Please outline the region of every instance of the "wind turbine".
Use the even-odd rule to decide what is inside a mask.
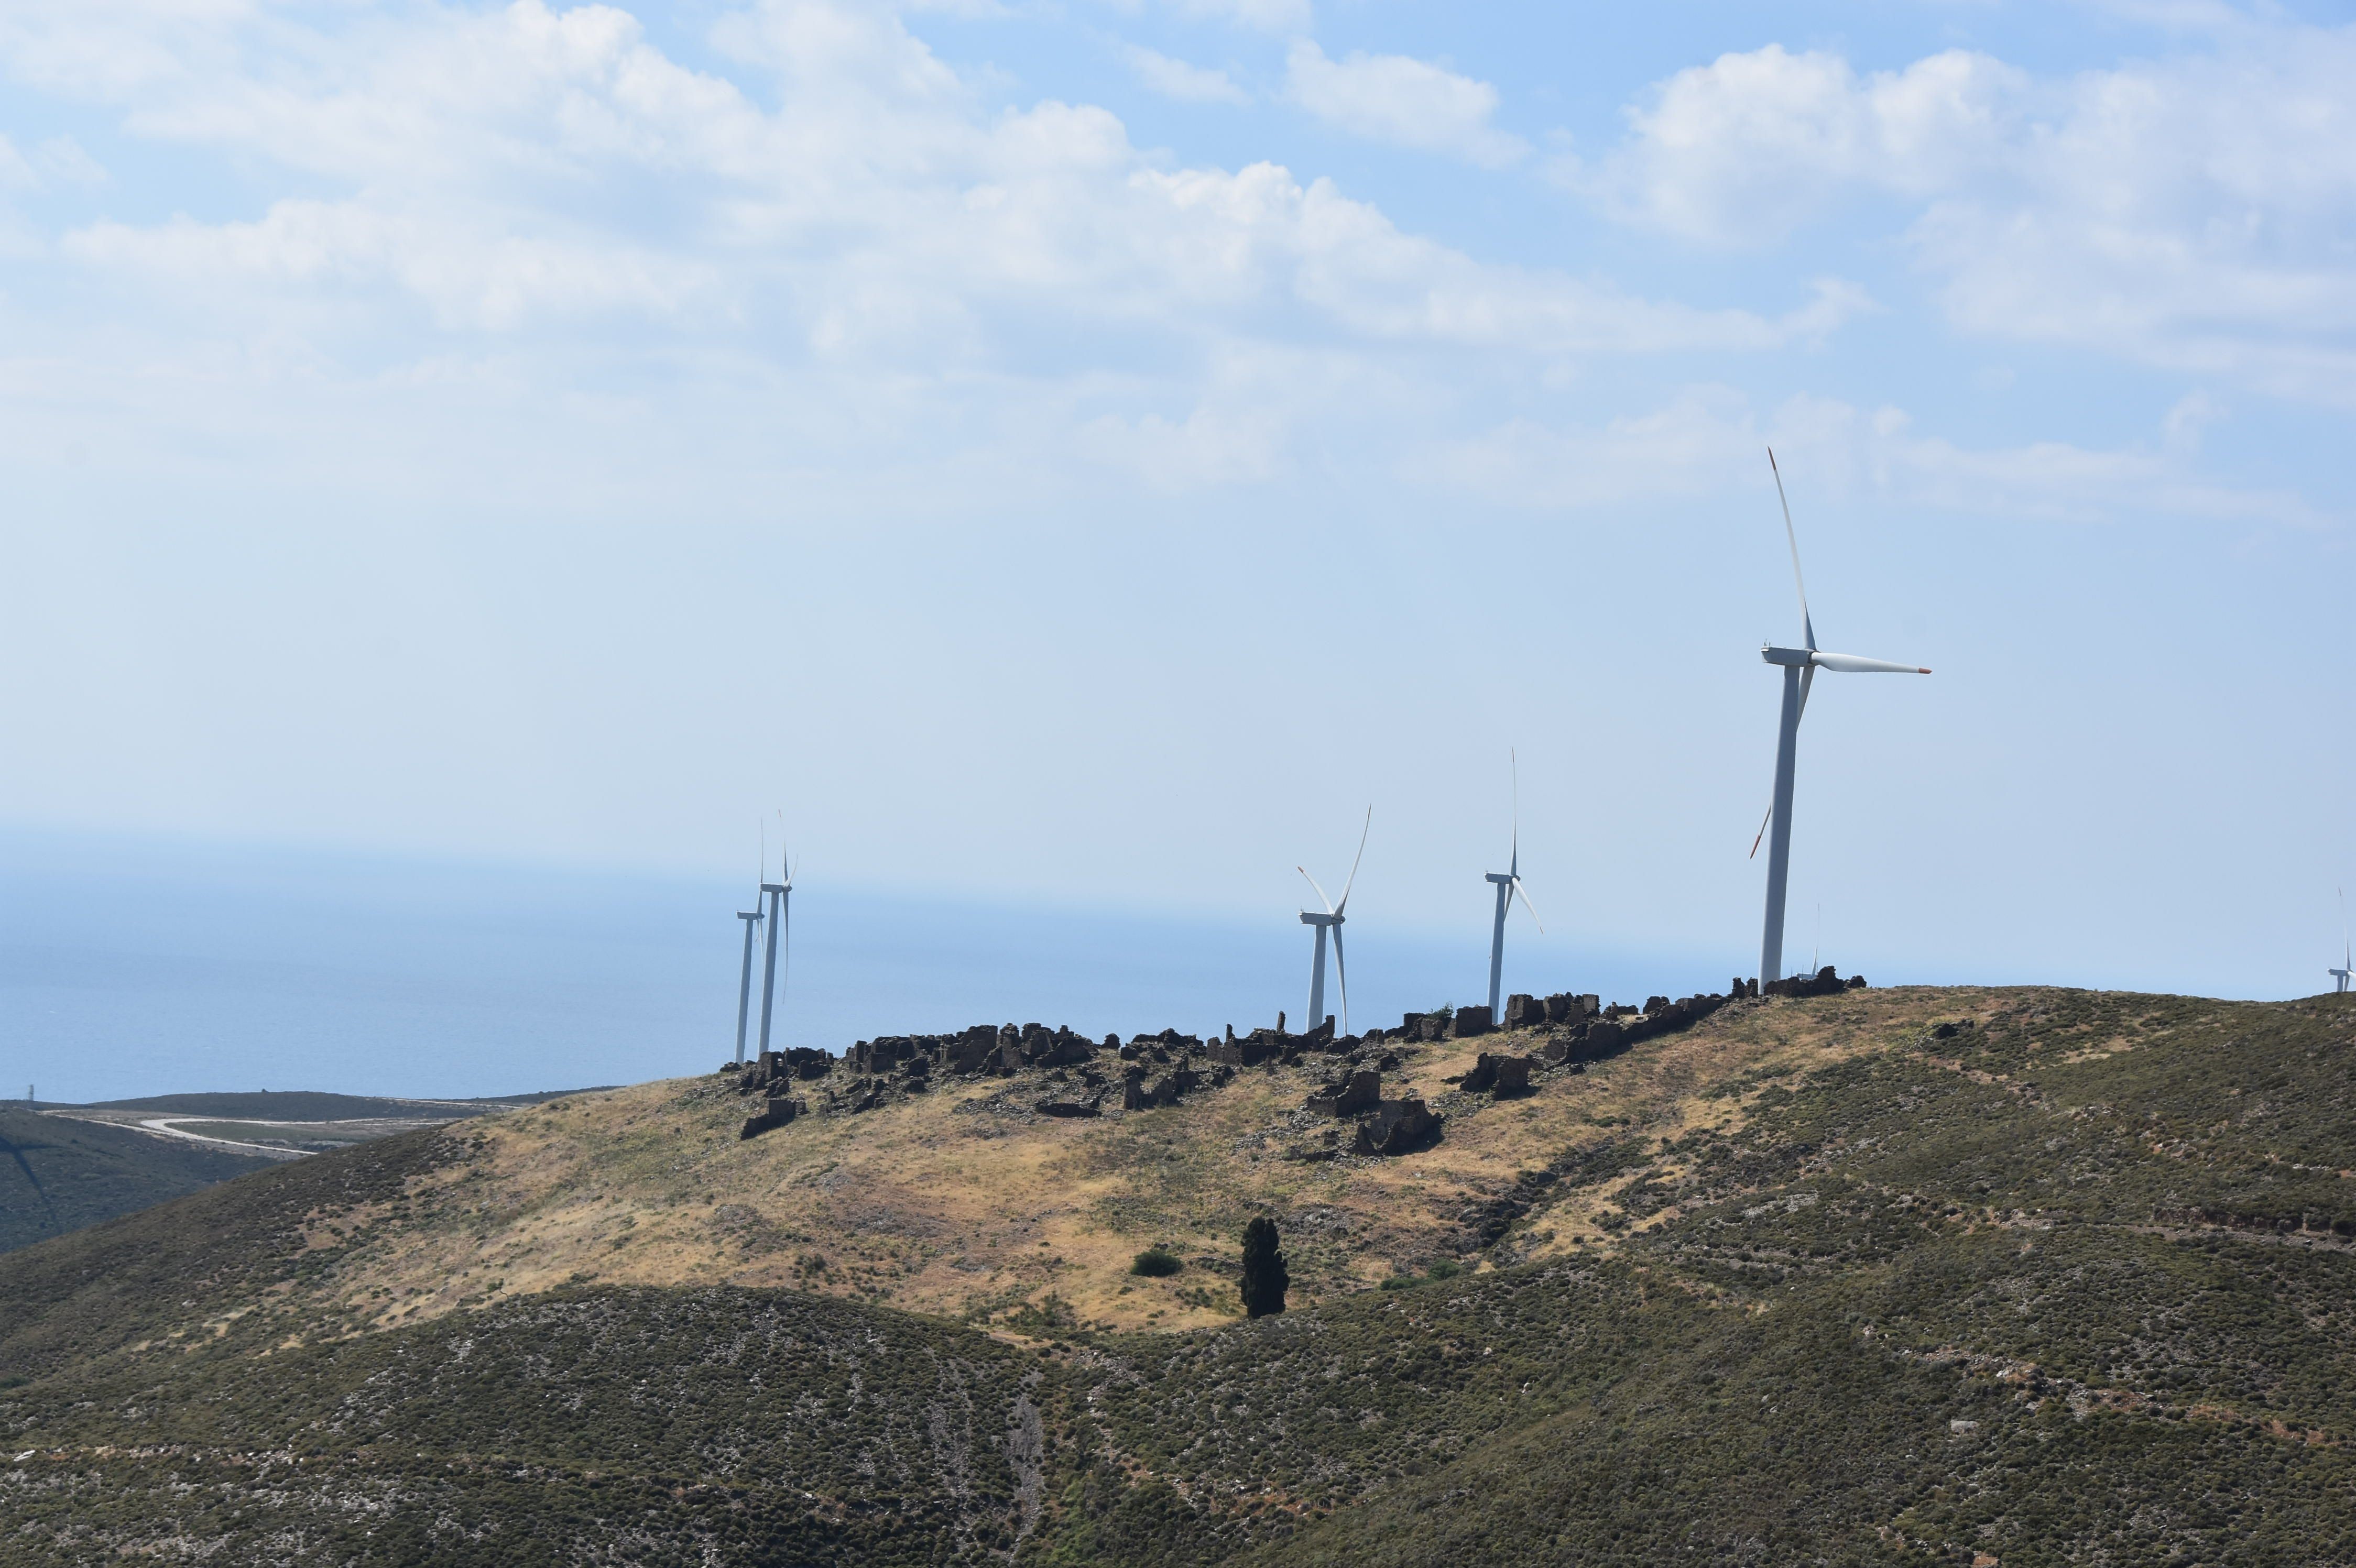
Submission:
[[[1314,890],[1326,908],[1323,913],[1301,911],[1300,921],[1316,930],[1309,1006],[1310,1028],[1313,1029],[1324,1021],[1323,1000],[1327,935],[1331,932],[1342,1002],[1342,1033],[1347,1034],[1346,966],[1344,957],[1341,929],[1344,923],[1346,904],[1363,853],[1371,819],[1371,805],[1362,829],[1362,839],[1340,902],[1330,901],[1303,867],[1295,867]]]
[[[748,1013],[749,991],[755,928],[763,919],[759,889],[766,867],[766,825],[760,825],[762,843],[756,865],[756,909],[752,912],[737,912],[737,918],[745,923],[740,987],[739,1014],[737,1021],[735,1059],[740,1067],[744,1061]]]
[[[1785,524],[1803,617],[1804,647],[1794,648],[1762,645],[1762,659],[1783,669],[1783,691],[1772,799],[1760,835],[1772,831],[1760,975],[1762,984],[1780,978],[1791,833],[1797,731],[1815,671],[1820,668],[1841,673],[1932,673],[1925,667],[1818,651],[1807,604],[1795,538],[1777,464],[1770,449],[1769,454]]]
[[[737,912],[737,918],[745,923],[740,985],[739,1010],[736,1027],[735,1061],[741,1066],[744,1059],[755,926],[764,919],[758,907],[753,912]],[[756,869],[756,888],[760,873]],[[760,901],[756,891],[756,907]]]
[[[1512,898],[1518,895],[1543,935],[1543,923],[1529,899],[1518,875],[1518,796],[1517,757],[1514,759],[1514,800],[1513,836],[1508,874],[1484,873],[1484,879],[1496,888],[1492,949],[1489,971],[1488,1003],[1493,1025],[1502,1025],[1502,1016],[1499,1012],[1504,930]]]
[[[2335,994],[2343,994],[2349,991],[2351,982],[2351,970],[2356,970],[2356,964],[2351,964],[2351,952],[2350,947],[2344,889],[2340,891],[2343,918],[2343,965],[2328,971],[2335,979]]]
[[[787,919],[787,901],[791,889],[791,873],[781,835],[781,883],[761,882],[760,892],[768,898],[770,917],[766,932],[764,976],[764,996],[759,1031],[759,1051],[765,1057],[769,1050],[772,1013],[779,965],[780,943]]]

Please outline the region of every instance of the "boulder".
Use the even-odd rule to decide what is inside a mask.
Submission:
[[[1515,994],[1508,997],[1505,1006],[1504,1027],[1509,1030],[1531,1028],[1547,1020],[1545,1005],[1530,994]]]
[[[1085,1100],[1054,1099],[1040,1102],[1035,1108],[1040,1115],[1055,1117],[1098,1117],[1100,1114],[1100,1100],[1095,1096]]]
[[[1461,1039],[1477,1037],[1491,1032],[1494,1026],[1489,1008],[1484,1005],[1457,1008],[1451,1020],[1453,1037]]]

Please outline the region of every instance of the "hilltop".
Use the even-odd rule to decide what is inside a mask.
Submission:
[[[213,1561],[557,1562],[960,1561],[1177,1563],[1656,1562],[1670,1555],[1834,1562],[2356,1561],[2356,1314],[2355,998],[2263,1005],[2037,989],[1897,989],[1742,1004],[1575,1071],[1541,1065],[1525,1095],[1447,1082],[1544,1036],[1421,1041],[1383,1076],[1443,1116],[1437,1141],[1397,1157],[1337,1151],[1304,1103],[1334,1064],[1250,1065],[1156,1108],[1065,1116],[1076,1074],[1030,1069],[890,1092],[804,1084],[810,1114],[742,1138],[749,1102],[723,1074],[583,1096],[291,1164],[17,1253],[0,1282],[1,1433],[22,1456],[0,1476],[15,1520],[0,1562],[63,1563],[121,1550],[214,1552]],[[1230,1270],[1243,1216],[1278,1217],[1297,1284],[1290,1313],[1239,1321]],[[1125,1272],[1152,1242],[1187,1260],[1167,1279]]]

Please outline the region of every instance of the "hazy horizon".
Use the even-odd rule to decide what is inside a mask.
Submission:
[[[709,882],[723,903],[782,819],[810,886],[938,905],[1247,932],[1285,954],[1303,864],[1332,887],[1375,807],[1352,934],[1440,954],[1479,940],[1515,827],[1547,953],[1728,975],[1754,967],[1779,684],[1758,653],[1801,623],[1768,447],[1778,453],[1822,645],[1937,671],[1817,680],[1800,736],[1786,961],[1815,941],[1874,975],[2063,979],[2225,996],[2306,995],[2342,955],[2341,887],[2356,887],[2356,495],[2344,454],[2356,399],[2356,23],[2321,5],[1695,5],[1665,10],[1190,0],[1051,6],[811,0],[215,6],[118,0],[0,9],[0,450],[11,479],[0,602],[0,821],[10,832]]]
[[[713,879],[331,854],[289,848],[0,832],[0,1005],[13,1022],[0,1057],[0,1096],[37,1082],[43,1102],[76,1103],[206,1090],[308,1090],[434,1097],[486,1096],[707,1072],[732,1054],[744,888]],[[1010,1021],[1070,1025],[1094,1036],[1177,1029],[1195,1034],[1303,1019],[1310,934],[1281,910],[1257,923],[952,900],[809,879],[798,886],[776,1042],[842,1051],[856,1039]],[[1505,990],[1596,990],[1611,1001],[1725,989],[1749,932],[1680,951],[1590,949],[1537,933],[1518,912],[1508,933]],[[1351,921],[1352,1024],[1395,1024],[1404,1011],[1484,999],[1487,923],[1447,932]],[[2136,989],[2117,976],[1979,976],[1899,969],[1890,944],[1825,947],[1823,959],[1876,983],[2076,983]],[[1792,966],[1812,956],[1812,912],[1795,911]]]

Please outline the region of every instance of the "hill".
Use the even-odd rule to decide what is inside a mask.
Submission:
[[[556,1092],[493,1100],[443,1101],[380,1098],[307,1092],[260,1092],[169,1095],[0,1113],[0,1253],[32,1243],[260,1168],[274,1160],[328,1151],[417,1128],[511,1109],[560,1096]]]
[[[0,1288],[0,1481],[12,1522],[0,1563],[163,1552],[221,1562],[682,1563],[1023,1561],[1150,1564],[1756,1562],[2356,1562],[2356,1196],[2355,997],[2266,1006],[2047,990],[1901,990],[1747,1004],[1503,1099],[1440,1082],[1499,1040],[1433,1043],[1396,1068],[1448,1115],[1437,1143],[1402,1157],[1332,1156],[1302,1101],[1330,1063],[1251,1068],[1170,1106],[1087,1118],[1039,1114],[1055,1085],[1037,1072],[948,1083],[853,1114],[867,1089],[748,1140],[736,1136],[746,1102],[717,1076],[583,1097],[294,1163],[15,1254]],[[1236,1321],[1228,1267],[1245,1212],[1276,1214],[1303,1286],[1283,1317]],[[1164,1280],[1123,1272],[1147,1240],[1170,1243],[1189,1265]]]
[[[0,1108],[0,1253],[21,1247],[187,1193],[273,1163],[268,1157],[159,1139],[139,1131],[43,1115],[17,1108]]]
[[[230,1120],[327,1122],[435,1117],[445,1119],[494,1113],[583,1092],[569,1090],[470,1099],[429,1099],[353,1095],[313,1091],[195,1093],[103,1101],[68,1109],[146,1112]]]

